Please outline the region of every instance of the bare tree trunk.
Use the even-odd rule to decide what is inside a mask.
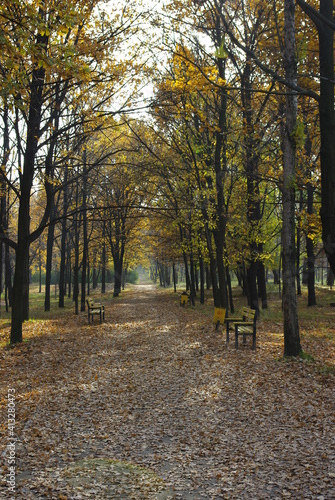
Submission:
[[[103,242],[102,251],[101,264],[102,270],[101,268],[102,275],[101,288],[101,292],[103,295],[106,291],[106,253],[105,234],[105,220],[103,223]]]
[[[284,356],[298,356],[301,350],[298,320],[297,301],[295,282],[296,273],[295,268],[296,261],[295,256],[295,162],[296,147],[295,140],[297,110],[297,97],[290,91],[286,96],[286,110],[285,123],[283,127],[283,218],[282,241],[283,275],[283,303],[284,325]],[[285,22],[284,27],[284,63],[286,79],[294,84],[296,80],[295,35],[295,5],[294,0],[285,0],[284,7]]]
[[[59,277],[59,307],[64,309],[64,301],[66,293],[66,285],[65,281],[66,273],[65,275],[66,270],[65,266],[66,258],[66,244],[67,226],[67,222],[68,196],[67,178],[68,176],[68,168],[67,164],[65,165],[64,180],[65,185],[63,192],[63,217],[62,221],[61,246],[60,274]]]
[[[308,267],[308,306],[316,306],[315,281],[315,265],[314,244],[312,239],[307,235],[306,238],[307,263]],[[307,185],[307,214],[313,214],[313,204],[314,190],[312,185],[309,182]]]
[[[173,260],[172,269],[173,281],[174,289],[175,294],[176,292],[176,274],[175,263]]]
[[[200,303],[203,304],[205,303],[205,280],[204,263],[202,255],[200,253],[199,258],[199,264],[200,284]]]
[[[55,228],[54,224],[51,224],[48,229],[47,246],[47,252],[46,273],[45,294],[44,311],[50,311],[50,292],[51,284],[52,262],[53,246],[54,238],[54,234]],[[54,207],[51,212],[54,214]]]
[[[300,270],[300,259],[301,237],[301,230],[299,224],[300,224],[301,216],[299,215],[297,223],[296,234],[296,277],[297,291],[297,295],[300,296],[302,295],[301,287]],[[303,195],[302,190],[300,190],[299,211],[300,212],[302,211],[303,207]]]
[[[86,212],[87,198],[87,179],[86,156],[86,149],[84,149],[83,156],[83,176],[82,183],[83,181],[82,194],[83,232],[83,252],[82,265],[81,288],[81,312],[85,312],[86,290],[87,269],[88,251],[88,246],[87,223],[87,216]]]
[[[264,263],[260,260],[259,264],[257,280],[258,282],[259,297],[261,298],[262,308],[263,310],[268,308],[267,307],[267,298],[266,277],[266,273]],[[259,253],[262,254],[263,252],[263,246],[261,243],[259,246]]]

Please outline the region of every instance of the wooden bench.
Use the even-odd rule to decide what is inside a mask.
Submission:
[[[229,326],[233,325],[235,332],[235,344],[236,350],[238,347],[238,336],[243,334],[243,344],[247,343],[246,342],[246,335],[252,335],[252,347],[255,351],[256,347],[256,325],[257,315],[255,309],[251,309],[250,307],[243,307],[240,316],[233,316],[225,318],[226,330],[226,339],[227,345],[229,342]]]
[[[242,320],[235,320],[233,323],[235,331],[235,349],[239,348],[238,347],[238,336],[241,335],[243,336],[243,344],[246,344],[246,335],[252,335],[252,349],[255,350],[256,348],[256,331],[257,311],[248,307],[244,307],[241,311]]]
[[[229,333],[230,325],[233,325],[235,321],[236,322],[243,322],[244,320],[244,319],[241,311],[241,315],[239,316],[226,316],[224,320],[224,322],[226,325],[226,342],[228,345],[229,341]]]
[[[104,305],[100,304],[95,304],[93,300],[91,299],[87,299],[86,301],[88,309],[88,322],[92,321],[93,324],[93,321],[94,315],[99,315],[100,319],[100,323],[105,320],[104,311]]]

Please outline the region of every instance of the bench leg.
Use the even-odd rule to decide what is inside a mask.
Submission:
[[[235,349],[238,349],[238,327],[239,326],[235,325]]]
[[[256,350],[256,331],[254,328],[253,335],[253,344],[252,349],[255,350]]]
[[[228,345],[229,341],[229,322],[227,322],[226,325],[226,342]]]

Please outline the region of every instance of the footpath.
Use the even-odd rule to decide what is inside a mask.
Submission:
[[[279,361],[283,341],[279,335],[269,335],[264,325],[259,324],[257,349],[254,353],[249,346],[235,351],[233,341],[227,348],[224,333],[216,330],[209,317],[200,310],[180,307],[177,296],[148,285],[135,287],[106,308],[106,322],[88,325],[86,315],[67,317],[58,322],[36,324],[36,335],[19,347],[0,349],[1,426],[0,461],[0,499],[135,499],[184,499],[306,499],[330,500],[335,498],[335,425],[334,373],[321,374],[309,363]],[[8,420],[8,404],[15,404],[15,425],[10,436]],[[14,494],[10,497],[10,479],[14,479]],[[9,461],[11,456],[15,459],[11,471]],[[15,396],[9,398],[9,388]],[[11,452],[11,440],[16,444]]]

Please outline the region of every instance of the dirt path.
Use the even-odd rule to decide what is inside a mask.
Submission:
[[[256,354],[246,347],[235,352],[233,345],[225,346],[224,338],[201,312],[180,308],[175,296],[160,292],[153,286],[140,286],[107,308],[105,324],[88,326],[84,315],[78,318],[72,315],[64,322],[53,322],[44,333],[17,348],[1,350],[1,404],[0,498],[53,499],[255,499],[335,499],[335,443],[334,374],[322,375],[307,363],[275,361],[281,340],[267,337],[260,324],[259,345]],[[8,388],[15,388],[15,461],[15,496],[9,496],[8,484],[9,432],[7,420]]]

